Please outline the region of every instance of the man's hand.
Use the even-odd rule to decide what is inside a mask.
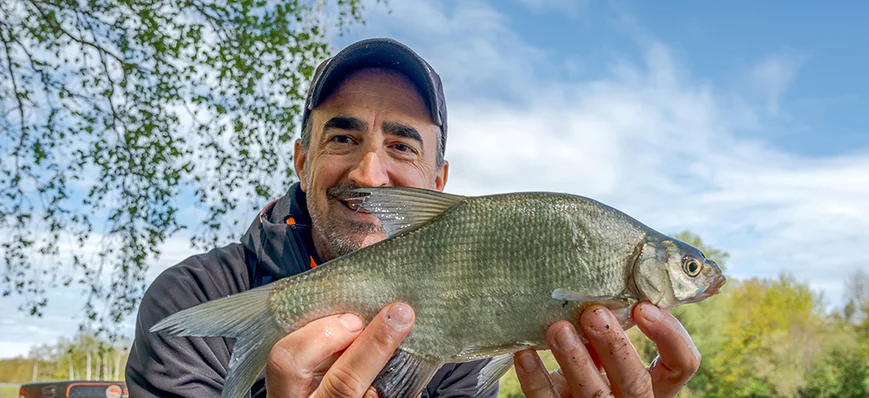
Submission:
[[[266,368],[266,386],[269,398],[300,397],[378,397],[375,391],[371,386],[372,382],[410,331],[415,318],[412,308],[404,303],[393,303],[383,308],[367,327],[363,328],[363,321],[353,314],[326,317],[312,322],[283,338],[271,349]],[[322,372],[326,374],[319,377]]]
[[[632,344],[612,313],[601,306],[591,306],[580,315],[579,325],[590,344],[582,344],[576,328],[568,321],[554,323],[547,331],[547,342],[560,366],[558,370],[549,374],[535,351],[529,350],[518,352],[515,358],[516,371],[524,394],[528,397],[604,397],[608,396],[625,397],[674,397],[683,387],[698,369],[700,362],[700,354],[687,332],[677,319],[670,314],[647,302],[642,302],[633,308],[633,317],[641,331],[655,343],[659,351],[659,355],[648,368],[644,366]]]

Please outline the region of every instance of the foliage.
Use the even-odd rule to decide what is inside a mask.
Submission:
[[[859,269],[845,280],[845,293],[846,303],[841,313],[829,316],[825,326],[823,342],[823,350],[808,376],[806,384],[799,392],[801,397],[869,397],[869,316],[869,276],[863,269]]]
[[[718,378],[716,389],[721,394],[727,393],[736,396],[792,396],[803,383],[803,375],[809,370],[815,356],[820,350],[821,318],[819,313],[820,301],[807,285],[796,282],[792,277],[782,273],[777,280],[752,278],[742,282],[739,286],[732,289],[730,302],[720,324],[727,342],[712,360]]]
[[[328,56],[327,32],[334,24],[340,32],[351,23],[361,21],[362,0],[315,1],[219,0],[0,0],[0,157],[0,246],[4,253],[3,292],[26,298],[22,309],[39,316],[46,304],[45,288],[80,281],[89,294],[87,316],[117,322],[133,310],[143,292],[147,261],[160,255],[159,246],[179,230],[194,227],[192,244],[203,248],[239,233],[228,214],[240,206],[256,207],[283,193],[294,177],[291,167],[292,137],[297,127],[307,82],[317,64]],[[102,313],[94,304],[107,303],[108,314]],[[337,18],[326,11],[337,10]]]

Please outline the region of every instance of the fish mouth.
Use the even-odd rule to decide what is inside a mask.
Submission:
[[[726,284],[727,280],[723,274],[716,275],[716,277],[707,289],[706,292],[711,295],[718,294],[721,288]]]
[[[703,291],[688,299],[681,302],[680,304],[688,304],[700,302],[717,294],[720,293],[720,289],[723,287],[726,282],[726,277],[722,274],[718,274],[709,286]]]
[[[712,260],[706,260],[713,266],[716,275],[710,284],[707,288],[702,294],[708,297],[719,293],[721,288],[727,283],[727,279],[721,270],[720,266]]]
[[[726,277],[722,274],[718,274],[710,285],[700,294],[694,299],[697,301],[701,301],[720,293],[721,288],[726,284]]]
[[[370,212],[361,207],[362,202],[361,198],[353,198],[351,199],[338,199],[338,201],[351,210],[355,212],[366,214],[371,214]]]
[[[337,201],[352,211],[365,214],[372,214],[368,211],[361,207],[365,200],[366,196],[353,190],[360,188],[357,185],[349,183],[341,183],[328,189],[326,193],[328,197]]]

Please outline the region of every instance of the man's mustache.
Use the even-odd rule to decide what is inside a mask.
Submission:
[[[357,192],[352,191],[361,187],[357,184],[345,182],[336,185],[327,189],[326,193],[327,197],[342,200],[350,199],[362,196],[364,195]]]

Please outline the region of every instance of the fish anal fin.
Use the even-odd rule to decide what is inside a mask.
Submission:
[[[476,391],[474,395],[475,398],[483,395],[488,392],[513,365],[514,354],[512,353],[495,357],[482,368],[478,376]]]
[[[370,188],[359,188],[352,190],[360,196],[346,199],[349,201],[358,204],[362,209],[371,213],[379,219],[386,233],[388,238],[417,229],[453,206],[468,198],[464,196],[449,194],[433,190],[407,187],[372,187]]]
[[[399,348],[373,382],[373,386],[381,398],[418,397],[437,371],[443,364],[439,361],[410,353]]]

